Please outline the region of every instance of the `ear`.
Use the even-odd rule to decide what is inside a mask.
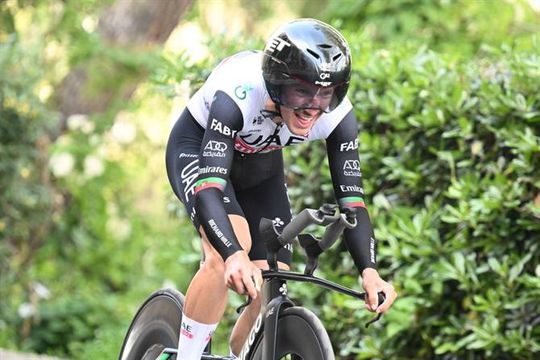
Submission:
[[[268,98],[265,104],[265,110],[276,112],[278,111],[276,104],[269,98]]]

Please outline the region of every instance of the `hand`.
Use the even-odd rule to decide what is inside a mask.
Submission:
[[[367,294],[365,301],[367,310],[378,313],[382,313],[388,310],[395,300],[397,296],[397,294],[391,284],[383,280],[375,269],[371,268],[366,268],[362,273],[362,285]],[[378,303],[378,292],[382,291],[385,295],[386,299],[379,307]]]
[[[252,299],[256,299],[262,283],[262,279],[261,270],[252,263],[245,251],[237,251],[226,259],[225,264],[226,268],[225,273],[225,281],[228,287],[239,294],[242,295],[248,294]]]

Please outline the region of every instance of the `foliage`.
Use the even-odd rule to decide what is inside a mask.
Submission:
[[[366,192],[371,200],[371,213],[380,243],[379,250],[381,273],[392,279],[401,297],[376,331],[358,331],[358,319],[368,319],[361,305],[326,296],[329,305],[323,305],[319,310],[341,355],[348,358],[358,353],[358,358],[501,359],[533,359],[540,351],[540,310],[537,300],[540,295],[539,269],[540,211],[540,177],[536,169],[540,168],[540,58],[537,52],[485,49],[494,61],[483,59],[454,62],[426,49],[408,49],[378,50],[367,47],[367,55],[356,59],[353,86],[351,94],[361,126],[360,149]],[[295,159],[289,175],[296,208],[333,200],[323,145],[291,149],[289,162]],[[331,258],[321,272],[339,282],[346,273],[354,274],[353,266],[342,249]]]
[[[427,45],[430,49],[449,54],[467,57],[476,53],[484,44],[497,46],[503,43],[517,43],[530,48],[531,34],[540,33],[540,23],[528,0],[504,1],[433,0],[397,0],[391,1],[353,0],[329,0],[326,10],[322,14],[341,29],[356,33],[359,28],[366,32],[371,40],[379,44],[400,46],[404,44]]]
[[[0,112],[0,191],[2,198],[0,205],[0,309],[0,332],[8,326],[3,319],[12,304],[13,296],[7,285],[17,281],[25,282],[29,280],[26,268],[34,256],[35,248],[41,245],[50,226],[50,214],[54,207],[47,167],[47,159],[43,151],[47,145],[46,133],[51,116],[33,93],[33,84],[41,74],[38,67],[34,66],[35,56],[30,52],[23,52],[12,36],[0,46]]]
[[[326,19],[343,29],[353,49],[354,71],[350,94],[361,126],[360,147],[366,197],[379,241],[380,272],[395,283],[401,298],[377,326],[364,331],[362,323],[372,317],[360,303],[307,286],[292,287],[297,301],[313,307],[326,324],[340,358],[493,359],[531,359],[538,356],[540,279],[539,256],[540,181],[539,174],[540,69],[538,47],[530,35],[538,30],[533,15],[523,1],[505,2],[429,1],[330,1]],[[115,357],[135,309],[150,292],[165,285],[185,289],[199,262],[198,240],[192,227],[170,189],[164,173],[163,156],[168,127],[166,121],[171,100],[194,92],[218,61],[239,50],[261,48],[261,39],[217,36],[206,45],[209,54],[198,63],[184,53],[144,54],[101,44],[94,31],[100,9],[111,1],[12,0],[0,2],[0,285],[0,346],[85,359]],[[115,104],[101,116],[73,116],[67,119],[65,132],[57,137],[57,117],[50,93],[70,68],[89,65],[93,92],[117,87],[124,78],[151,71],[152,85],[143,84],[129,104]],[[334,201],[323,142],[287,149],[288,177],[294,210]],[[319,275],[349,286],[356,286],[356,269],[343,248],[336,247],[322,260]],[[241,297],[232,297],[230,310],[218,330],[216,341],[218,352],[223,352]],[[117,64],[118,73],[103,73]],[[250,4],[267,10],[268,4]],[[190,14],[194,22],[203,14]]]
[[[124,110],[116,115],[118,108],[114,103],[107,113],[96,116],[74,115],[67,118],[65,131],[58,137],[58,115],[50,110],[55,104],[47,104],[52,86],[57,85],[62,74],[56,62],[66,65],[66,61],[57,57],[66,53],[58,41],[73,41],[68,35],[81,40],[81,23],[89,9],[103,6],[104,2],[89,1],[64,4],[41,1],[0,3],[2,14],[13,23],[35,21],[33,31],[29,36],[25,28],[19,33],[20,26],[0,29],[0,189],[2,196],[0,214],[0,346],[77,358],[108,358],[117,353],[124,332],[137,305],[149,292],[165,283],[184,287],[188,280],[164,264],[187,262],[186,269],[195,267],[191,231],[178,229],[182,221],[162,222],[168,216],[164,208],[146,206],[167,197],[163,168],[163,144],[155,142],[156,132],[163,131],[154,123],[141,121],[152,116],[166,117],[158,109],[164,108],[163,103],[152,97],[148,89],[140,88],[138,97],[145,97],[145,106],[139,106],[140,100],[123,106]],[[103,61],[121,63],[128,72],[137,67],[147,70],[148,64],[158,58],[153,55],[132,56],[118,49],[110,49],[90,38],[71,51],[73,64],[81,62],[77,54],[86,49]],[[94,88],[107,87],[102,73],[95,73],[94,78],[101,81]],[[49,43],[45,44],[40,38],[46,30]],[[185,249],[180,257],[172,248]],[[108,76],[109,85],[119,77]],[[99,344],[99,348],[91,348],[88,343]],[[65,24],[66,17],[74,17]]]

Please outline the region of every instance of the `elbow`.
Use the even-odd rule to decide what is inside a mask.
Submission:
[[[194,199],[194,206],[198,220],[202,223],[201,219],[202,220],[206,218],[205,216],[208,212],[208,211],[216,206],[219,206],[222,202],[222,192],[217,188],[207,188],[196,191]]]

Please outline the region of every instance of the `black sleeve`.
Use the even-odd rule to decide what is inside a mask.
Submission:
[[[372,225],[364,201],[364,190],[362,186],[362,177],[358,152],[358,125],[352,109],[333,131],[327,139],[327,151],[335,195],[340,206],[357,208],[357,226],[353,229],[346,229],[344,233],[345,243],[360,273],[366,268],[376,268],[376,242],[374,238]]]
[[[196,215],[207,236],[210,243],[220,254],[224,260],[237,251],[243,250],[236,237],[223,203],[223,191],[229,179],[234,151],[234,143],[237,132],[243,125],[243,119],[241,111],[235,102],[224,92],[218,91],[215,95],[209,111],[208,122],[202,142],[199,163],[199,174],[195,189],[195,205]]]

